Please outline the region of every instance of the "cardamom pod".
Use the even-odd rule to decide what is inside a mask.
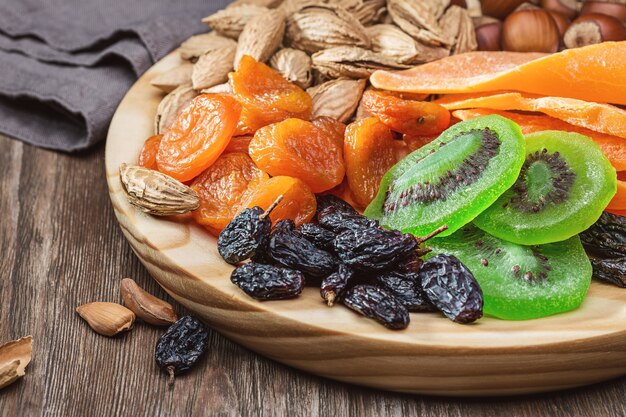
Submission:
[[[95,302],[82,305],[76,308],[76,312],[82,317],[95,332],[105,336],[113,336],[121,332],[131,330],[135,320],[135,314],[127,308],[117,303],[105,302]]]
[[[344,9],[338,6],[318,4],[302,8],[287,19],[287,27],[285,35],[285,41],[291,47],[302,50],[308,53],[313,53],[325,49],[338,46],[357,46],[367,48],[371,45],[364,27],[359,21]]]
[[[449,55],[449,50],[445,48],[425,45],[416,41],[410,36],[394,25],[390,24],[378,24],[366,28],[372,43],[372,51],[378,52],[403,64],[414,65],[433,61],[445,57]]]
[[[167,93],[172,91],[179,86],[185,84],[190,84],[193,70],[193,64],[189,62],[185,62],[180,65],[158,75],[151,80],[151,85],[158,88]]]
[[[457,54],[476,50],[478,47],[473,21],[467,10],[458,6],[453,5],[445,12],[439,21],[440,26],[443,28],[447,37],[452,40],[452,54]]]
[[[235,45],[228,46],[212,50],[200,56],[193,68],[192,77],[192,84],[194,89],[199,90],[207,88],[226,82],[228,79],[228,73],[233,70],[233,63],[237,46]]]
[[[271,67],[278,71],[286,79],[304,89],[308,88],[311,84],[313,80],[312,71],[312,59],[304,52],[296,49],[288,48],[284,48],[275,53],[271,58],[269,62]]]
[[[230,7],[219,11],[202,19],[202,22],[206,24],[221,35],[234,39],[238,39],[246,24],[253,18],[268,11],[267,7],[260,6],[252,4],[248,4],[235,7]]]
[[[123,301],[126,305],[135,315],[143,320],[147,323],[158,326],[167,326],[177,321],[178,317],[173,308],[169,303],[156,297],[142,289],[135,281],[130,278],[125,278],[121,280],[120,290]]]
[[[406,69],[410,66],[399,63],[384,55],[361,48],[355,47],[337,47],[320,51],[312,55],[313,67],[323,75],[332,79],[341,77],[360,78],[368,78],[375,71],[381,69],[391,70],[396,69]]]
[[[189,60],[195,62],[200,56],[216,49],[227,47],[229,46],[236,47],[236,42],[229,38],[218,35],[216,32],[211,32],[192,36],[182,43],[179,49],[180,54],[182,59]]]
[[[388,0],[387,5],[387,10],[394,23],[398,26],[405,32],[418,41],[435,46],[450,46],[450,40],[446,37],[438,23],[434,13],[424,0]]]
[[[191,102],[198,94],[189,84],[185,85],[181,85],[165,96],[158,105],[155,118],[154,129],[155,134],[161,134],[168,130],[176,118]]]
[[[272,9],[250,19],[244,28],[240,36],[234,62],[234,67],[237,71],[241,59],[244,55],[248,55],[260,62],[264,62],[268,60],[278,48],[282,41],[285,30],[285,13],[280,9]]]
[[[361,99],[367,80],[335,79],[307,89],[307,92],[312,98],[313,103],[312,118],[323,116],[328,116],[345,123],[353,116]]]
[[[123,163],[120,167],[120,178],[128,197],[129,202],[144,212],[158,216],[166,216],[186,213],[197,209],[199,205],[199,197],[195,191],[177,180],[157,171],[138,166],[130,166]]]
[[[0,390],[16,381],[20,378],[25,375],[25,369],[31,360],[32,354],[32,336],[27,336],[16,340],[8,342],[0,346]]]

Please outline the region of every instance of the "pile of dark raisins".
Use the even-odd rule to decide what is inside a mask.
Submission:
[[[425,312],[440,311],[448,318],[459,323],[468,323],[482,317],[483,298],[481,289],[470,271],[455,256],[437,255],[424,262],[421,258],[428,250],[420,248],[420,244],[435,234],[422,238],[383,228],[374,220],[364,217],[345,201],[331,195],[318,196],[317,222],[296,227],[291,220],[283,220],[277,223],[272,231],[268,213],[257,207],[245,210],[228,224],[218,238],[218,250],[226,261],[237,266],[230,280],[251,297],[261,300],[275,300],[295,297],[301,293],[305,285],[320,287],[321,296],[329,306],[338,302],[392,329],[405,329],[409,322],[409,312]],[[238,264],[247,259],[252,260],[244,264]]]

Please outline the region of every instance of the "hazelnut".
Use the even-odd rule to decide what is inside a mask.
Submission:
[[[622,21],[614,17],[597,13],[592,13],[580,17],[571,24],[565,33],[563,39],[564,43],[567,48],[575,48],[599,43],[607,41],[621,41],[626,40],[626,28]]]
[[[482,13],[487,16],[494,17],[499,19],[503,19],[512,12],[520,5],[526,1],[524,0],[482,0],[481,3]]]
[[[567,17],[567,18],[572,19],[576,17],[578,13],[577,3],[576,0],[541,0],[541,7],[547,10],[556,12],[561,13]]]
[[[473,19],[478,47],[478,51],[500,51],[502,25],[501,21],[487,16],[482,16]]]
[[[571,22],[569,18],[565,15],[562,13],[554,11],[548,10],[548,12],[554,20],[557,26],[561,38],[569,26]]]
[[[590,14],[595,13],[599,13],[614,17],[622,21],[622,22],[626,22],[626,4],[613,3],[602,1],[587,1],[583,4],[581,12],[581,16]]]
[[[518,52],[537,52],[554,53],[559,49],[560,37],[558,27],[555,21],[549,13],[545,10],[528,6],[519,9],[509,15],[503,23],[502,32],[502,46],[504,50]]]

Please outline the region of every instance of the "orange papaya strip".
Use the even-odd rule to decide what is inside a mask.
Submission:
[[[483,95],[479,93],[446,95],[435,102],[450,110],[473,108],[485,108],[501,110],[514,110],[538,112],[543,113],[571,124],[595,131],[626,138],[626,111],[615,106],[562,97],[544,97],[524,95],[516,92],[510,92],[490,95]]]
[[[463,120],[479,117],[491,114],[497,114],[507,118],[518,124],[524,134],[547,130],[559,130],[579,133],[589,137],[595,141],[617,171],[626,171],[626,140],[618,137],[597,132],[584,128],[571,125],[561,120],[540,114],[526,114],[488,109],[469,109],[467,110],[457,110],[453,112],[453,116]]]
[[[549,55],[534,53],[497,52],[483,51],[454,55],[407,70],[398,72],[376,71],[370,78],[371,83],[377,88],[386,90],[430,94],[444,94],[512,90],[549,96],[568,97],[590,101],[620,104],[626,104],[626,41],[624,42],[608,42],[572,49]]]
[[[604,210],[607,212],[624,217],[626,217],[626,210]]]
[[[626,182],[618,180],[617,183],[617,192],[609,204],[606,209],[609,210],[620,210],[618,211],[626,210]]]

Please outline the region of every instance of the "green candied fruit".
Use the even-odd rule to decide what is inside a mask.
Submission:
[[[472,225],[467,225],[450,237],[432,239],[428,244],[433,249],[432,254],[444,253],[458,257],[473,274],[483,290],[485,314],[502,319],[513,320],[534,319],[568,311],[578,308],[586,295],[591,280],[592,268],[578,236],[571,237],[565,241],[537,246],[524,246],[502,240],[488,234]]]
[[[445,224],[449,230],[442,235],[449,235],[471,221],[484,210],[495,202],[501,194],[513,185],[518,176],[524,160],[525,150],[525,141],[518,125],[498,115],[489,115],[456,124],[444,132],[433,142],[413,152],[390,169],[382,179],[378,194],[365,211],[366,216],[379,220],[383,226],[418,235],[425,235]]]

